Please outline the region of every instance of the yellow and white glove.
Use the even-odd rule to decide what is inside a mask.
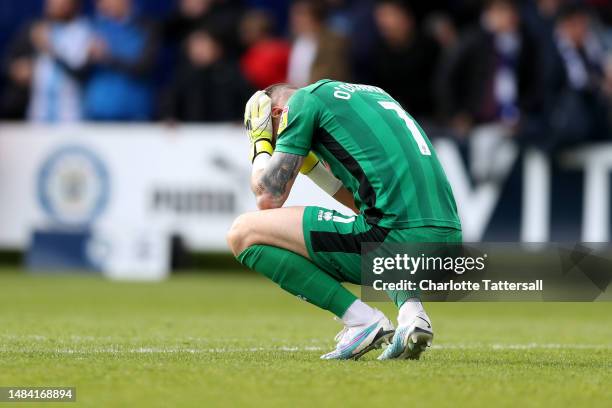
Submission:
[[[244,122],[251,145],[250,159],[252,163],[258,155],[262,153],[272,155],[274,149],[272,140],[273,136],[272,113],[272,103],[271,98],[262,91],[257,91],[248,101],[245,108]]]
[[[260,169],[266,166],[269,157],[259,159],[257,163],[254,163],[256,159],[260,154],[264,153],[270,156],[274,153],[273,138],[272,109],[272,103],[271,98],[262,91],[257,91],[248,101],[245,108],[244,123],[251,143],[250,156],[250,161],[254,164],[254,168]],[[341,182],[334,177],[325,167],[316,155],[311,150],[304,159],[300,172],[310,178],[324,190],[332,195],[342,186]]]

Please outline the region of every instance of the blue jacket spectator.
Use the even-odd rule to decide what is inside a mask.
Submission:
[[[85,109],[86,117],[91,120],[126,121],[142,121],[151,119],[153,111],[152,94],[150,75],[155,59],[155,37],[150,26],[136,17],[130,0],[97,0],[97,15],[93,22],[94,39],[90,48],[90,56],[91,70],[85,93]]]
[[[87,62],[88,55],[87,51],[90,38],[90,28],[88,22],[79,16],[80,0],[45,0],[44,18],[28,25],[15,39],[10,46],[7,64],[8,77],[12,80],[3,92],[0,103],[3,117],[14,119],[23,119],[26,115],[31,121],[44,122],[77,121],[82,117],[82,74]]]
[[[33,121],[44,122],[76,121],[82,119],[81,81],[80,74],[87,61],[87,47],[90,35],[89,25],[85,19],[77,18],[68,22],[47,24],[43,23],[33,27],[33,37],[40,36],[41,38],[36,40],[38,51],[34,64],[33,79],[28,114],[28,118]]]

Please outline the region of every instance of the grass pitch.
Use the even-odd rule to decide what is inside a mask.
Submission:
[[[357,362],[320,361],[319,356],[333,347],[333,336],[341,327],[330,315],[290,296],[256,274],[225,273],[179,275],[163,283],[118,283],[87,276],[31,276],[0,268],[0,386],[77,386],[77,402],[52,406],[131,407],[205,407],[224,406],[298,407],[397,406],[535,406],[612,407],[612,303],[451,303],[426,305],[437,333],[433,348],[427,351],[420,361],[376,362],[377,350]],[[393,305],[382,304],[378,306],[395,319]]]

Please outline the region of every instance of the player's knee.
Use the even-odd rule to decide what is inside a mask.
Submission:
[[[243,214],[235,219],[226,237],[228,245],[234,256],[237,256],[246,248],[254,244],[252,237],[253,236],[250,224],[247,219],[247,215]]]
[[[235,219],[226,236],[227,244],[234,256],[237,256],[240,252],[241,243],[244,232],[244,228],[240,219],[240,215],[239,217]]]

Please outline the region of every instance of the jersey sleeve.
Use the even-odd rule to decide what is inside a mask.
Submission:
[[[318,110],[318,104],[314,97],[308,91],[299,90],[290,98],[281,115],[278,132],[278,137],[276,143],[275,151],[303,156],[306,156],[311,149],[313,133],[319,113]]]

